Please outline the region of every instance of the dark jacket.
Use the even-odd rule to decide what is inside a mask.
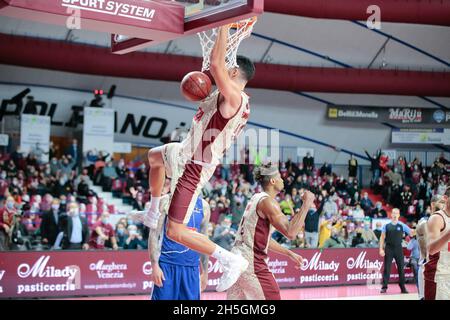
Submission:
[[[372,157],[366,150],[365,152],[369,159],[371,163],[371,171],[373,171],[377,169],[379,170],[380,168],[380,163],[381,151],[378,151],[376,157]]]
[[[63,249],[69,248],[70,244],[70,239],[72,234],[72,230],[73,224],[72,219],[73,218],[66,215],[62,216],[64,217],[62,221],[62,230],[64,233],[62,244]],[[82,244],[84,244],[88,243],[90,234],[89,228],[88,226],[88,222],[86,218],[80,216],[77,218],[81,219],[82,229]]]
[[[41,236],[42,239],[46,238],[48,241],[49,246],[53,246],[57,237],[58,234],[61,230],[62,221],[61,220],[62,216],[58,211],[58,222],[56,221],[52,210],[48,211],[46,211],[42,216],[42,221],[40,226]]]

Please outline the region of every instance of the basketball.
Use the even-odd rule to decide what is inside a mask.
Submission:
[[[194,71],[187,74],[183,79],[181,83],[181,91],[183,95],[187,100],[192,101],[201,101],[205,99],[210,94],[212,86],[211,80],[210,80],[209,76],[202,72]]]

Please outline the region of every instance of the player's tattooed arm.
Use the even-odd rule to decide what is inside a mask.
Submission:
[[[164,223],[166,215],[166,211],[165,209],[167,200],[164,196],[160,202],[160,211],[161,213],[158,222],[157,228],[154,230],[150,230],[148,241],[148,250],[150,258],[152,264],[158,263],[161,252],[161,244],[159,240],[162,235]]]
[[[210,207],[207,201],[203,200],[203,207],[204,217],[201,224],[201,228],[200,232],[205,235],[208,236],[208,227],[210,220],[210,216],[211,212]],[[202,270],[207,272],[208,268],[209,256],[207,255],[201,255],[201,264]]]

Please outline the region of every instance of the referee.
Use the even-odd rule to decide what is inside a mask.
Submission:
[[[391,222],[383,226],[379,244],[380,245],[379,250],[381,256],[384,257],[383,285],[380,293],[386,293],[391,271],[392,260],[395,259],[399,275],[399,284],[401,289],[401,293],[408,293],[405,287],[404,264],[404,258],[402,245],[402,241],[404,233],[411,235],[411,229],[403,223],[399,221],[400,213],[399,209],[393,208],[391,215]]]

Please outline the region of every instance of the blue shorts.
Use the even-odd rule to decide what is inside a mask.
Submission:
[[[154,285],[151,300],[200,300],[200,271],[198,266],[195,267],[170,264],[160,262],[159,265],[164,275],[163,286],[161,287]]]

